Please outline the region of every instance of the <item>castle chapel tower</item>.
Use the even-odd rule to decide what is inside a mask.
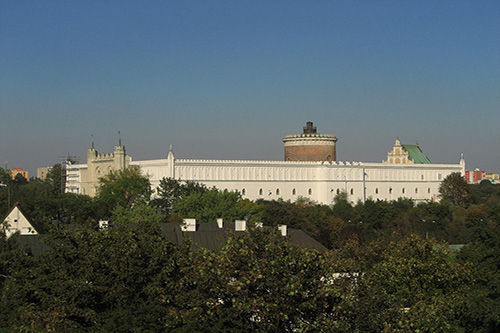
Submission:
[[[307,122],[302,134],[286,135],[283,140],[285,148],[285,161],[326,161],[331,162],[336,161],[336,143],[338,139],[332,134],[321,134],[317,133],[317,129],[313,126],[313,122]]]

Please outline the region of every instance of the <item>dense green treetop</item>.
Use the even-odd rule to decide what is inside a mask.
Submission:
[[[443,200],[448,201],[455,205],[466,206],[470,203],[472,197],[471,188],[467,183],[464,177],[458,171],[447,176],[441,183],[439,187],[439,192]]]
[[[119,206],[126,208],[131,208],[136,205],[148,203],[152,193],[150,181],[147,177],[142,175],[139,167],[135,166],[121,170],[112,171],[99,179],[100,186],[99,186],[97,194],[97,199],[103,204],[106,209],[103,214],[107,214],[115,208]]]
[[[156,188],[157,194],[151,203],[154,206],[167,216],[171,214],[174,204],[190,194],[199,193],[204,194],[209,190],[205,185],[191,181],[182,182],[178,180],[169,177],[165,177],[160,180],[159,186]]]

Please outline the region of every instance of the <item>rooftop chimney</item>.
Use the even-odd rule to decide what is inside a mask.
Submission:
[[[196,219],[183,219],[183,225],[181,226],[181,230],[184,232],[195,232],[196,230]]]
[[[246,221],[244,220],[235,220],[235,231],[245,231],[246,229]]]
[[[287,225],[278,225],[278,230],[281,232],[282,236],[286,236],[287,234]]]
[[[107,230],[109,226],[109,221],[107,220],[99,220],[99,229],[102,230]]]

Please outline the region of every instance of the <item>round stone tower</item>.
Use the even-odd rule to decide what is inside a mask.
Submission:
[[[285,161],[327,161],[329,162],[336,161],[336,143],[338,139],[332,134],[321,134],[317,133],[316,127],[314,127],[312,122],[307,122],[302,134],[290,135],[286,135],[283,140],[285,148]]]

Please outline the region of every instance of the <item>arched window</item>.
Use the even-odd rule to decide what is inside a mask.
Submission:
[[[336,194],[340,194],[340,189],[337,189]]]
[[[312,190],[310,187],[308,190],[308,195],[312,195]]]
[[[390,187],[389,190],[389,194],[392,194],[392,187]]]
[[[429,187],[428,189],[428,193],[430,194],[431,193],[431,189]]]
[[[418,192],[418,188],[415,188],[415,192],[417,195]]]
[[[378,188],[376,188],[375,191],[376,194],[378,194]]]
[[[351,188],[350,193],[352,196],[354,194],[354,190],[355,189]]]
[[[280,190],[278,189],[276,189],[276,195],[280,195]]]
[[[292,191],[292,195],[296,195],[296,190],[295,187]]]
[[[402,192],[404,195],[405,192],[405,188],[402,188]]]
[[[259,195],[263,195],[263,190],[261,189],[259,189]]]
[[[241,193],[242,195],[246,195],[246,190],[244,189],[242,189]]]

